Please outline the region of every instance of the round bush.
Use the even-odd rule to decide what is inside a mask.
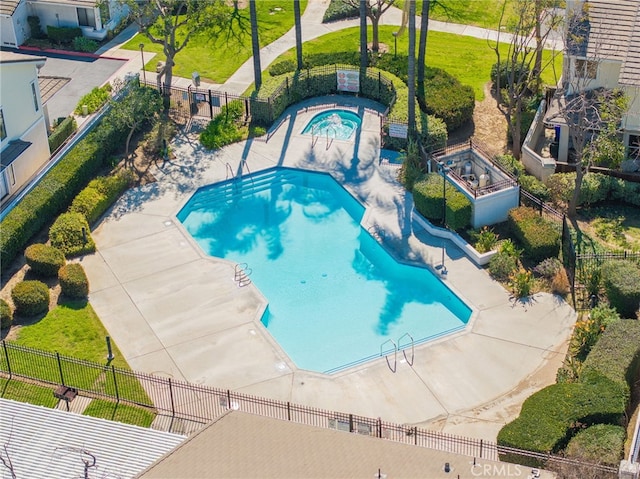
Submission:
[[[63,251],[66,257],[71,257],[94,252],[96,247],[90,233],[90,229],[86,218],[80,213],[63,213],[58,217],[49,230],[49,236],[52,246],[56,247]]]
[[[578,432],[570,441],[566,449],[567,455],[581,459],[615,465],[619,464],[623,454],[623,450],[626,433],[625,429],[621,426],[608,424],[596,424]]]
[[[466,123],[472,119],[475,106],[475,94],[473,88],[467,85],[463,85],[454,77],[444,70],[436,68],[427,68],[425,72],[425,112],[442,119],[445,123],[449,132],[453,131]]]
[[[25,253],[25,259],[34,274],[44,277],[56,277],[60,268],[65,264],[65,258],[63,252],[57,248],[44,244],[33,244],[26,248]]]
[[[12,289],[11,296],[16,309],[16,314],[23,316],[33,316],[47,311],[49,306],[49,290],[46,284],[40,281],[34,280],[27,280],[19,283]]]
[[[4,300],[0,298],[0,329],[5,329],[11,326],[13,319],[13,312],[11,308],[8,303]]]
[[[527,66],[521,64],[513,65],[509,62],[501,62],[498,69],[498,63],[493,64],[491,70],[491,80],[494,87],[499,74],[500,80],[500,88],[502,89],[507,87],[509,78],[513,68],[515,81],[517,84],[519,79],[526,79],[528,76],[529,70]]]
[[[636,264],[626,261],[612,261],[602,265],[602,280],[610,305],[616,309],[623,318],[635,318],[640,302],[640,269]]]
[[[489,263],[489,274],[495,279],[501,281],[507,281],[517,268],[517,263],[516,258],[504,252],[497,252],[491,259]]]
[[[86,298],[89,291],[89,286],[88,279],[82,266],[77,263],[71,263],[62,267],[59,272],[59,278],[62,294],[71,298],[78,299]]]

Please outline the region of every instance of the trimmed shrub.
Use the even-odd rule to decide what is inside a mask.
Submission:
[[[10,264],[24,248],[30,239],[49,221],[67,208],[76,194],[92,179],[103,165],[104,160],[120,145],[122,145],[127,133],[126,129],[114,127],[113,122],[103,122],[71,149],[23,199],[5,217],[0,223],[0,264]],[[106,119],[113,114],[117,114],[117,103],[111,112],[105,114]]]
[[[605,378],[615,384],[622,392],[624,399],[628,401],[631,386],[635,380],[640,368],[640,320],[614,320],[605,329],[584,362],[579,379],[583,382],[595,382]]]
[[[46,35],[42,29],[39,16],[27,16],[27,23],[29,24],[31,36],[32,39],[42,39],[46,38]]]
[[[429,220],[439,222],[443,220],[443,186],[442,177],[436,173],[431,173],[422,180],[415,183],[413,190],[413,197],[416,210],[423,216]],[[458,230],[469,227],[471,216],[471,204],[467,197],[446,181],[446,222],[447,226],[454,230]]]
[[[359,16],[359,12],[358,8],[348,3],[341,0],[331,0],[329,5],[326,10],[324,14],[322,22],[325,23],[336,21],[348,18],[353,18]]]
[[[624,427],[616,425],[602,424],[597,424],[578,432],[570,441],[566,449],[566,455],[598,463],[603,463],[617,466],[622,458],[626,431]]]
[[[34,274],[44,277],[56,277],[60,268],[65,264],[65,257],[63,253],[60,249],[44,244],[33,244],[26,248],[25,253],[25,259]]]
[[[472,214],[472,205],[469,199],[464,194],[460,192],[454,187],[454,191],[450,196],[447,192],[446,203],[446,226],[455,231],[458,231],[466,229],[470,227]]]
[[[604,379],[596,383],[560,383],[549,386],[530,396],[523,404],[520,416],[503,427],[498,434],[498,444],[542,453],[557,452],[566,446],[578,423],[589,425],[601,423],[618,424],[625,413],[625,403],[617,388],[609,381]]]
[[[69,116],[57,125],[54,130],[51,134],[48,139],[50,150],[53,154],[66,140],[70,136],[77,130],[77,124],[75,119],[73,116]]]
[[[211,120],[205,129],[200,135],[200,143],[208,149],[218,149],[229,144],[242,140],[242,133],[239,129],[236,123],[242,118],[243,110],[243,105],[241,101],[237,100],[230,103],[221,108],[221,112]]]
[[[47,25],[47,35],[50,40],[58,44],[68,44],[72,42],[76,37],[82,37],[82,32],[81,28],[77,27],[58,27],[50,25]]]
[[[269,66],[268,71],[271,76],[276,76],[295,71],[297,66],[293,60],[281,60],[283,61],[273,63]]]
[[[498,155],[493,159],[498,163],[514,177],[519,177],[525,174],[526,172],[524,165],[517,159],[513,155],[507,154],[502,155]]]
[[[0,329],[5,329],[10,327],[13,321],[13,312],[10,306],[4,299],[0,299]]]
[[[500,251],[491,257],[488,268],[490,276],[496,280],[506,282],[517,269],[517,261],[515,257],[505,252]]]
[[[11,296],[16,309],[16,314],[28,317],[43,313],[47,311],[49,306],[49,290],[46,284],[40,281],[34,280],[28,280],[17,283],[11,292]]]
[[[609,196],[611,182],[609,176],[597,173],[587,173],[583,178],[580,191],[579,200],[579,205],[593,205],[607,200]]]
[[[422,216],[431,221],[442,221],[443,217],[442,190],[442,177],[436,173],[430,173],[421,180],[415,183],[412,191],[415,208]]]
[[[640,267],[634,263],[627,261],[612,261],[604,264],[601,268],[602,280],[610,305],[616,309],[622,317],[629,318],[635,318],[640,302]]]
[[[62,250],[66,257],[71,257],[94,252],[96,248],[93,240],[90,234],[90,229],[86,219],[81,213],[63,213],[58,217],[49,230],[49,237],[52,245]]]
[[[524,174],[518,178],[519,183],[521,187],[525,190],[543,201],[547,202],[551,199],[551,195],[548,187],[541,181],[532,175]]]
[[[131,172],[128,171],[105,177],[99,177],[91,181],[74,199],[69,209],[69,212],[80,213],[84,216],[89,224],[95,223],[104,213],[130,185],[132,180]]]
[[[81,97],[74,111],[75,114],[79,115],[83,114],[83,106],[87,106],[88,113],[91,114],[100,109],[107,101],[109,99],[112,88],[110,84],[107,84],[101,87],[95,87],[88,93]]]
[[[539,262],[546,258],[558,256],[560,249],[560,233],[556,225],[541,217],[535,210],[525,207],[518,207],[509,211],[508,218],[508,223],[513,234],[523,247],[526,255],[535,262]]]
[[[473,88],[469,86],[461,84],[457,79],[442,69],[427,67],[425,70],[425,104],[424,111],[441,119],[445,122],[448,132],[455,130],[472,119],[475,106],[475,94]]]
[[[91,53],[95,52],[98,48],[98,43],[94,40],[87,38],[83,36],[79,36],[73,39],[73,48],[78,51],[83,52]]]
[[[89,292],[89,285],[87,276],[81,264],[77,263],[70,263],[61,268],[58,275],[62,294],[74,299],[81,299],[86,298]]]

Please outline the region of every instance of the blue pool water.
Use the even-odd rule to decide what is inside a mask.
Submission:
[[[313,134],[316,136],[327,137],[340,140],[349,140],[353,134],[361,124],[361,119],[356,113],[346,110],[334,109],[325,111],[314,116],[302,131],[303,134]]]
[[[275,168],[240,179],[227,181],[199,189],[178,214],[178,218],[206,253],[238,263],[247,263],[252,272],[250,278],[266,297],[269,304],[261,322],[299,368],[323,372],[330,372],[379,356],[382,344],[387,342],[385,349],[392,348],[390,340],[404,347],[411,345],[407,333],[418,343],[464,328],[471,314],[471,310],[433,274],[427,269],[397,263],[359,224],[364,212],[362,205],[328,175],[284,168]]]

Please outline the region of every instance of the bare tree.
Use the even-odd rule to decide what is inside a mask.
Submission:
[[[342,0],[353,8],[360,8],[362,3],[364,3],[365,15],[371,20],[372,30],[372,51],[378,52],[379,48],[379,24],[381,16],[395,3],[395,0]]]
[[[562,84],[557,93],[559,112],[549,119],[559,118],[567,127],[576,166],[575,184],[569,201],[567,215],[573,219],[576,215],[582,182],[588,173],[595,155],[592,150],[598,147],[598,142],[591,141],[603,130],[617,132],[621,132],[621,120],[628,107],[628,100],[619,89],[595,88],[595,82],[603,60],[603,49],[611,40],[606,32],[592,21],[588,15],[588,9],[581,7],[576,11],[568,13],[567,40],[565,44],[565,55],[571,58],[571,63],[565,70]],[[599,31],[602,35],[592,35],[594,31]]]
[[[542,53],[549,36],[557,32],[561,25],[562,19],[555,7],[558,0],[517,0],[510,2],[516,10],[516,22],[512,29],[506,58],[502,59],[500,48],[500,32],[496,42],[492,46],[496,54],[496,90],[498,106],[503,109],[513,141],[513,155],[520,159],[522,137],[521,133],[524,102],[528,97],[538,94],[541,83],[540,75],[548,66],[552,65],[558,52],[552,53],[544,64],[542,60]],[[506,0],[501,9],[500,30],[503,26],[507,4]]]
[[[229,10],[225,5],[223,0],[209,0],[205,2],[194,0],[118,0],[122,3],[128,5],[132,18],[137,25],[141,33],[148,38],[151,42],[162,46],[166,61],[158,73],[158,85],[164,80],[165,88],[171,88],[175,56],[184,49],[195,34],[211,28],[219,28],[224,25],[231,24],[228,20]]]

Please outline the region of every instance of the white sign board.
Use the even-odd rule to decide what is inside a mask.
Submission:
[[[401,138],[406,139],[408,134],[408,126],[403,124],[389,123],[389,137]]]
[[[340,91],[354,92],[355,93],[359,92],[359,72],[351,70],[337,70],[337,90]]]

